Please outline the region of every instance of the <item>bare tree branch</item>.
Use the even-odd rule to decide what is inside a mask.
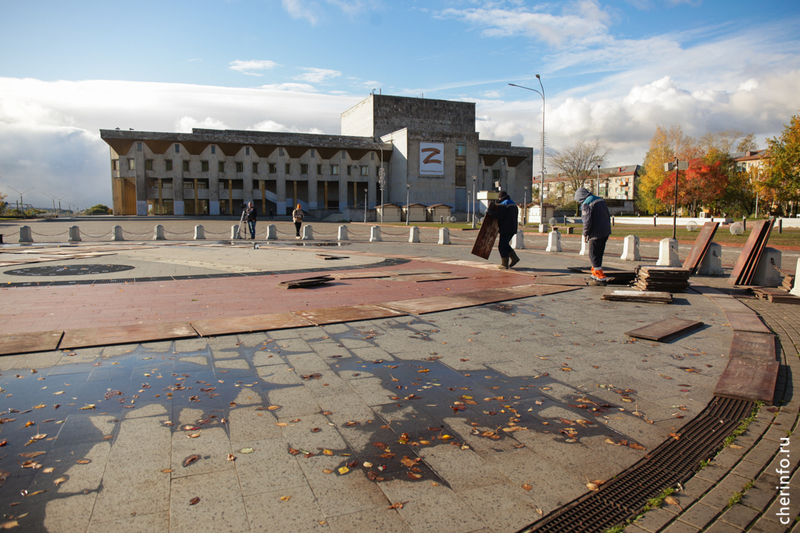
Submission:
[[[573,144],[555,152],[550,158],[552,165],[557,169],[559,177],[567,179],[573,191],[584,186],[586,181],[593,178],[592,171],[603,164],[611,150],[605,146],[603,141],[596,139],[591,141],[581,140],[577,141]]]

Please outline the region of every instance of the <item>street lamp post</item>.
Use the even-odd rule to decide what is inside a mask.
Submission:
[[[545,91],[539,74],[535,75],[540,84],[541,92],[535,89],[515,84],[509,83],[510,86],[512,86],[535,92],[540,95],[543,101],[542,110],[542,131],[540,155],[541,163],[540,199],[540,222],[544,224],[544,191],[545,169],[545,116],[546,104]]]
[[[410,193],[410,186],[407,182],[407,189],[406,210],[406,223],[407,227],[409,225],[410,209],[409,201]]]
[[[599,164],[598,163],[596,167],[597,176],[596,183],[597,193],[599,196],[600,192],[599,171],[601,165]]]
[[[476,197],[477,199],[476,182],[476,176],[473,176],[472,199],[472,228],[475,229],[476,227],[476,210],[477,205]]]
[[[527,186],[524,186],[523,189],[524,190],[523,197],[523,226],[527,225],[526,224],[527,214]]]

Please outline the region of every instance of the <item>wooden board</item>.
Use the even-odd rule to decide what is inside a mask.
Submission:
[[[366,320],[370,320],[395,317],[404,315],[407,313],[393,309],[389,309],[384,306],[372,305],[355,305],[351,306],[347,306],[300,311],[294,313],[308,321],[316,325],[321,325]]]
[[[607,292],[601,297],[603,300],[614,301],[640,302],[643,303],[672,303],[672,297],[670,293],[662,292],[627,290],[615,290],[612,292]]]
[[[731,358],[728,363],[714,390],[714,396],[753,401],[762,401],[768,404],[772,404],[779,367],[778,361],[771,361],[761,358],[742,356]]]
[[[57,350],[64,331],[58,330],[54,331],[24,333],[4,334],[0,335],[0,355],[7,355],[50,351]]]
[[[659,342],[665,342],[673,339],[687,332],[698,328],[704,325],[702,321],[696,321],[681,319],[672,317],[625,333],[625,335],[632,337],[651,340]]]
[[[262,315],[203,320],[190,323],[200,335],[205,337],[232,334],[285,329],[313,326],[314,324],[293,313],[278,313]]]
[[[735,331],[762,333],[771,333],[771,331],[754,312],[748,309],[748,312],[725,312],[726,318],[731,327]]]
[[[756,249],[762,236],[765,226],[769,221],[763,220],[756,223],[748,238],[742,251],[733,268],[731,275],[728,280],[728,284],[736,285],[740,284],[740,279],[752,255]]]
[[[499,225],[497,220],[487,212],[484,218],[479,232],[471,252],[472,254],[485,259],[489,258],[496,239],[499,232]]]
[[[729,355],[731,357],[746,356],[764,359],[768,361],[776,361],[776,348],[775,335],[771,333],[735,332]]]
[[[71,349],[85,347],[137,343],[185,338],[197,337],[198,335],[189,322],[175,322],[162,324],[147,324],[115,327],[89,328],[70,330],[65,332],[64,337],[60,345],[60,349]]]
[[[289,280],[281,282],[276,286],[279,288],[288,289],[312,287],[315,286],[325,284],[334,280],[332,277],[326,275],[322,276]]]
[[[697,238],[692,249],[683,264],[683,268],[688,269],[694,276],[705,255],[719,225],[719,222],[713,222],[709,221],[704,224],[703,228]]]

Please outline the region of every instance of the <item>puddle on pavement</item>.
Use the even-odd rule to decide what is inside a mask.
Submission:
[[[25,522],[42,522],[48,501],[77,494],[57,492],[54,482],[99,443],[107,440],[112,446],[125,416],[156,404],[166,412],[158,418],[173,432],[194,432],[215,427],[229,431],[226,422],[242,391],[251,392],[268,424],[276,421],[269,416],[268,392],[299,384],[276,384],[262,380],[254,363],[276,358],[293,369],[288,357],[299,355],[265,333],[265,341],[250,347],[232,337],[225,348],[212,347],[177,352],[175,343],[165,342],[140,345],[129,350],[119,347],[69,352],[63,364],[53,367],[3,372],[0,376],[3,403],[0,428],[0,499],[6,516],[29,515]],[[536,376],[511,377],[492,370],[465,372],[448,367],[437,352],[437,321],[406,317],[381,322],[379,327],[347,325],[342,333],[324,333],[307,343],[338,341],[342,354],[323,358],[345,381],[377,376],[392,402],[373,407],[374,419],[342,422],[336,427],[346,443],[348,431],[363,434],[356,441],[372,443],[359,452],[350,448],[303,450],[287,441],[287,454],[339,456],[340,462],[332,474],[343,467],[377,482],[394,479],[447,484],[423,459],[427,449],[446,444],[468,449],[478,444],[498,451],[526,445],[515,437],[531,431],[552,435],[559,443],[579,445],[582,438],[602,435],[639,449],[633,439],[616,433],[602,421],[605,415],[635,417],[632,413],[589,394],[578,393],[566,403],[547,392],[563,384],[547,372]],[[360,359],[343,347],[343,339],[358,339],[368,342],[384,334],[381,330],[408,330],[409,342],[428,358],[390,361]],[[183,409],[201,410],[202,416],[187,424],[180,415]],[[523,312],[519,306],[503,304],[487,307],[500,312]],[[73,487],[78,493],[103,490],[101,486]],[[325,378],[297,372],[301,382]],[[551,417],[541,414],[552,407],[565,416]],[[617,390],[621,401],[636,391]],[[459,428],[450,424],[460,419],[465,423]],[[333,426],[333,413],[323,412]],[[537,314],[534,309],[525,309],[524,313]],[[81,362],[69,363],[69,357]]]

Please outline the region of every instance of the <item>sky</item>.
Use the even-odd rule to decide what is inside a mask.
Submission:
[[[86,207],[100,203],[111,206],[110,156],[98,130],[115,128],[167,132],[190,132],[193,127],[333,134],[340,134],[340,114],[375,91],[392,95],[475,102],[479,137],[535,147],[538,167],[543,98],[537,93],[507,85],[511,82],[544,92],[546,142],[549,153],[583,140],[601,139],[611,150],[605,166],[641,164],[657,126],[680,125],[686,135],[697,136],[729,129],[755,134],[760,149],[800,110],[800,3],[795,1],[685,0],[580,0],[572,2],[539,2],[516,0],[158,0],[121,4],[98,0],[0,0],[0,189],[11,203],[20,200],[38,206]]]

